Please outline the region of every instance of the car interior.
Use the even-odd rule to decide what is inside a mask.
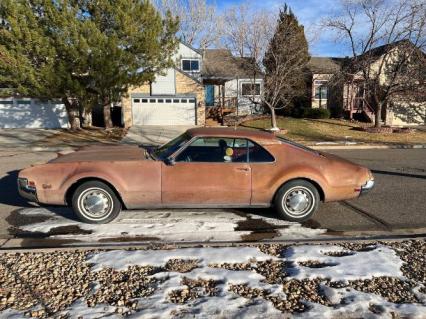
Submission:
[[[273,162],[274,160],[270,154],[260,146],[252,142],[245,139],[219,138],[199,138],[190,145],[177,156],[176,161],[181,162],[229,162],[242,163],[250,161],[251,162]]]

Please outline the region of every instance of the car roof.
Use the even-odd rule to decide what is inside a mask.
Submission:
[[[251,139],[261,144],[275,144],[280,143],[276,138],[274,134],[269,132],[259,130],[239,128],[225,127],[196,127],[198,128],[193,128],[186,131],[192,136],[198,136],[221,137],[244,138]]]

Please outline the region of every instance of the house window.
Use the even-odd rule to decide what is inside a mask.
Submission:
[[[181,103],[187,103],[187,100],[185,99],[181,99]]]
[[[134,101],[133,99],[134,103],[140,103],[140,99],[134,99]]]
[[[172,101],[173,100],[169,99],[164,100],[167,102],[165,103],[172,103]]]
[[[200,70],[200,64],[198,59],[182,59],[182,69],[183,71],[192,72],[199,72]]]
[[[148,101],[148,99],[142,99],[142,103],[147,103]]]
[[[328,81],[319,80],[315,80],[314,83],[314,87],[315,93],[314,98],[320,100],[326,100],[328,97],[328,87],[327,85]]]
[[[149,99],[150,103],[156,103],[156,99],[150,99],[150,101]]]
[[[179,99],[175,99],[174,98],[173,103],[178,103],[181,101]]]
[[[260,83],[254,83],[256,84],[248,83],[242,83],[241,87],[241,91],[243,96],[250,96],[254,95],[259,96],[260,94]]]

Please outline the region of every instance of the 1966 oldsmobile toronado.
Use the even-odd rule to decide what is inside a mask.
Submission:
[[[123,208],[132,209],[162,207],[172,208],[239,207],[273,207],[281,218],[291,221],[306,221],[317,210],[320,202],[336,201],[355,198],[368,191],[375,185],[371,172],[367,169],[335,156],[318,152],[266,132],[228,128],[195,128],[187,131],[166,144],[153,149],[134,146],[91,146],[66,155],[59,156],[47,163],[26,168],[19,173],[18,184],[19,193],[28,200],[48,204],[72,206],[75,213],[82,221],[89,223],[107,223],[113,220]]]

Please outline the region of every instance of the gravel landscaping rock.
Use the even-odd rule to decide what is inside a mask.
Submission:
[[[87,263],[88,258],[100,251],[66,251],[27,253],[0,253],[0,313],[8,309],[20,311],[27,317],[48,318],[52,317],[61,318],[59,314],[78,300],[82,300],[89,307],[104,306],[112,306],[116,313],[123,317],[145,310],[147,300],[157,293],[160,286],[174,276],[177,289],[166,290],[164,295],[167,302],[177,306],[172,312],[178,317],[194,317],[189,308],[193,301],[203,303],[205,298],[221,296],[224,291],[236,298],[246,298],[249,305],[261,301],[266,301],[285,316],[308,311],[316,304],[325,306],[329,309],[345,306],[348,300],[343,298],[340,302],[324,290],[343,289],[379,296],[388,302],[395,304],[414,304],[421,305],[426,299],[420,299],[418,291],[425,294],[426,280],[426,246],[423,240],[414,241],[369,243],[340,243],[344,251],[335,251],[324,249],[324,257],[330,257],[333,262],[309,258],[291,261],[285,259],[285,250],[288,246],[279,244],[251,246],[256,247],[263,253],[271,256],[270,260],[256,260],[245,257],[248,262],[203,264],[203,260],[172,258],[156,265],[131,265],[123,270],[104,268],[94,272],[91,264]],[[334,262],[359,253],[373,250],[380,244],[392,248],[404,263],[400,269],[404,277],[381,276],[365,279],[334,281],[327,277],[303,279],[292,278],[295,267],[320,268],[335,267]],[[193,276],[195,270],[202,267],[226,270],[230,272],[252,272],[262,285],[254,287],[247,283],[217,280],[201,275]],[[381,315],[387,312],[383,305],[371,302],[368,308],[371,314]],[[173,249],[173,247],[152,247],[156,249]],[[204,269],[198,269],[203,275]],[[273,287],[279,287],[278,291]]]
[[[198,264],[199,260],[191,260],[173,259],[169,259],[164,268],[168,271],[171,271],[183,273],[189,272],[194,269],[200,266]]]
[[[169,293],[169,298],[171,302],[176,303],[183,304],[191,300],[194,300],[198,298],[203,297],[213,296],[217,295],[217,290],[216,286],[220,283],[218,281],[210,280],[198,279],[196,280],[184,277],[181,283],[182,285],[186,286],[184,289],[174,290]]]

